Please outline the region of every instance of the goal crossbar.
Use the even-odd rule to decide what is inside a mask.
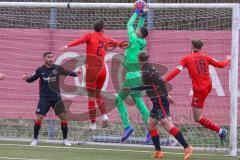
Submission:
[[[99,8],[114,9],[131,8],[133,5],[133,3],[74,3],[54,2],[0,2],[0,7],[11,7],[20,8],[18,7],[27,8],[86,8]],[[151,3],[153,4],[149,4],[149,8],[155,9],[166,8],[233,8],[237,5],[239,4],[235,3],[207,3],[209,4],[203,3],[177,3]]]

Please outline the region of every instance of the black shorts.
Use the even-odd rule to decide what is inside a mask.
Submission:
[[[170,114],[169,105],[170,107],[169,102],[166,97],[162,97],[164,98],[157,99],[157,97],[153,103],[153,107],[150,114],[150,117],[159,121],[163,119],[171,116]]]
[[[44,97],[40,97],[36,111],[36,114],[40,114],[41,115],[46,116],[46,115],[52,106],[53,110],[54,109],[56,115],[60,115],[62,113],[66,113],[66,110],[62,100],[60,96],[58,97],[50,98]]]

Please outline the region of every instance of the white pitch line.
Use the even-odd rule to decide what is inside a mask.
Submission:
[[[0,159],[11,160],[47,160],[45,159],[35,159],[21,158],[7,157],[0,157]]]
[[[95,148],[90,148],[86,147],[88,148],[76,147],[68,147],[52,146],[34,146],[34,147],[29,145],[13,144],[0,144],[0,146],[8,146],[25,147],[29,147],[33,148],[35,147],[40,148],[44,148],[61,149],[67,149],[84,150],[90,150],[107,151],[124,152],[141,153],[152,153],[152,151],[147,151],[131,150],[115,149],[111,149]],[[193,155],[198,156],[204,156],[221,157],[232,157],[228,155],[224,155],[208,154],[199,154],[193,153]],[[164,152],[164,153],[172,155],[183,155],[184,153],[167,152]],[[240,158],[240,156],[237,157]]]

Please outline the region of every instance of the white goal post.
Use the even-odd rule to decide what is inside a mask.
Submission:
[[[164,4],[156,3],[152,3],[148,5],[150,9],[163,9],[167,8],[172,9],[172,8],[177,9],[193,9],[191,8],[198,9],[232,9],[232,26],[231,49],[232,59],[230,77],[230,104],[231,108],[230,117],[231,117],[230,124],[230,154],[233,156],[237,156],[238,148],[237,149],[238,141],[237,137],[238,121],[238,82],[238,78],[239,56],[238,58],[239,50],[239,40],[240,18],[240,5],[236,3],[200,3],[196,4],[186,3],[179,4],[175,3],[168,3]],[[129,9],[134,5],[131,3],[60,3],[34,2],[0,2],[0,9],[5,7],[18,8],[62,8],[67,9],[65,8],[76,9],[91,9],[95,8],[106,9]]]

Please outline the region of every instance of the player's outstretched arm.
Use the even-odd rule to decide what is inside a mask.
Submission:
[[[26,75],[28,74],[24,74],[22,77],[22,79],[29,83],[31,83],[35,81],[40,77],[38,71],[38,70],[31,76]]]
[[[167,75],[164,79],[165,83],[166,82],[171,80],[179,74],[185,67],[187,63],[187,61],[185,57],[183,58],[182,59],[179,64],[174,70],[167,74]]]
[[[141,16],[137,26],[137,29],[139,29],[144,26],[146,15],[147,17],[148,7],[145,3],[145,5],[144,10],[142,15]]]
[[[136,29],[139,29],[144,26],[145,21],[145,17],[142,17],[142,15],[139,21]]]
[[[110,49],[115,48],[119,46],[120,46],[121,42],[122,41],[115,40],[109,37],[105,37],[105,39],[106,43],[104,47],[105,49],[109,49],[110,47]]]
[[[80,44],[85,43],[87,42],[89,38],[89,34],[85,34],[85,35],[81,37],[78,39],[74,40],[68,44],[58,50],[60,50],[62,52],[66,51],[68,48],[75,46]]]
[[[60,66],[59,65],[60,75],[68,76],[77,77],[79,77],[77,76],[81,74],[80,70],[77,70],[77,72],[70,71],[65,69],[64,67]]]
[[[218,61],[213,58],[209,57],[209,63],[215,67],[222,68],[226,67],[227,66],[231,63],[231,56],[229,55],[227,55],[225,60],[221,61]]]
[[[5,74],[1,73],[0,74],[0,80],[4,80],[5,78]]]
[[[135,22],[138,15],[136,14],[138,13],[134,13],[128,22],[127,26],[128,32],[128,36],[130,40],[136,39],[137,37],[135,33],[134,25],[134,21]]]
[[[175,68],[174,70],[167,74],[167,75],[164,79],[165,83],[166,82],[171,80],[178,75],[181,71],[179,68]]]

